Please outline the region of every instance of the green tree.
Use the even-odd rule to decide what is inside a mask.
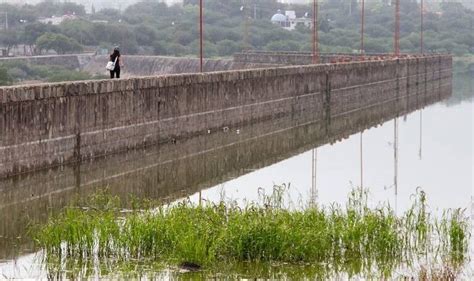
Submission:
[[[92,15],[86,15],[83,11],[83,6],[67,3],[57,3],[49,1],[36,5],[15,6],[6,4],[0,4],[0,9],[9,13],[10,29],[18,34],[20,42],[34,47],[39,37],[47,33],[62,34],[77,41],[81,44],[95,46],[105,45],[110,46],[119,45],[125,54],[150,53],[172,55],[196,55],[199,33],[198,16],[199,18],[198,0],[185,0],[183,5],[167,6],[159,0],[144,0],[130,6],[123,12],[116,9],[103,9]],[[295,10],[299,18],[308,12],[311,16],[312,8],[310,3],[302,5],[290,5],[271,0],[246,0],[243,5],[242,0],[205,0],[205,24],[206,56],[228,56],[234,50],[240,50],[246,40],[251,49],[260,49],[306,51],[311,51],[311,29],[301,26],[292,31],[288,31],[271,23],[270,18],[278,10]],[[474,12],[457,3],[445,2],[431,6],[425,15],[425,42],[426,50],[435,52],[448,51],[461,55],[474,53]],[[319,23],[321,51],[355,51],[359,49],[360,41],[360,14],[358,0],[328,0],[321,1]],[[394,7],[390,4],[392,0],[366,1],[366,51],[393,52]],[[402,14],[401,43],[404,52],[417,52],[419,48],[419,0],[401,0]],[[79,20],[67,21],[58,26],[33,23],[38,17],[73,13],[80,16]],[[250,16],[249,26],[246,25],[245,16]],[[248,26],[248,37],[244,35]],[[2,42],[10,41],[3,37]]]
[[[4,31],[0,33],[0,45],[2,45],[6,47],[7,51],[7,53],[9,53],[11,49],[19,44],[20,42],[19,38],[18,33],[17,33],[13,31]]]
[[[223,40],[217,43],[217,48],[219,56],[230,56],[234,54],[235,53],[240,51],[241,47],[237,42],[230,40],[226,40],[228,39],[224,40]]]
[[[299,51],[299,49],[300,47],[298,43],[292,41],[286,40],[280,40],[276,41],[273,41],[269,43],[265,46],[265,49],[269,51]]]
[[[168,55],[168,46],[162,41],[156,41],[154,42],[153,43],[153,51],[154,55],[162,55],[160,56]]]
[[[141,45],[145,45],[150,46],[154,41],[158,39],[157,36],[156,30],[150,26],[145,25],[141,24],[143,25],[136,26],[134,29],[134,33],[136,38],[137,43]]]
[[[12,83],[12,79],[9,75],[7,69],[4,67],[0,67],[0,86],[6,86],[11,84]]]
[[[74,39],[69,38],[64,35],[60,34],[49,33],[45,33],[36,40],[36,45],[39,50],[55,50],[58,54],[62,54],[78,52],[82,51],[82,46]]]
[[[93,32],[93,23],[81,19],[76,20],[68,20],[63,22],[60,26],[60,32],[69,38],[73,38],[77,41],[82,45],[97,45],[98,40]]]

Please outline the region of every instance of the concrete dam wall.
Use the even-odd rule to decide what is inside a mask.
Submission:
[[[286,65],[306,65],[313,64],[313,58],[312,53],[302,52],[272,52],[251,50],[249,51],[234,54],[233,59],[236,63],[261,64]],[[353,53],[321,53],[318,57],[318,63],[336,63],[366,60],[381,60],[389,58],[389,54],[373,53],[360,54]],[[403,55],[408,57],[410,55]]]
[[[193,136],[202,135],[288,115],[292,116],[307,111],[311,113],[314,120],[321,120],[330,129],[331,120],[358,110],[366,110],[384,103],[398,101],[406,106],[419,97],[408,95],[413,87],[436,87],[452,81],[452,59],[449,55],[409,59],[325,65],[317,65],[217,72],[198,74],[187,74],[112,80],[88,81],[0,88],[0,172],[0,176],[4,177],[34,170],[87,160],[157,143],[176,142]],[[427,96],[436,95],[428,89]]]
[[[182,198],[261,168],[274,164],[314,148],[344,139],[353,134],[389,121],[451,96],[451,84],[447,81],[440,86],[437,80],[410,87],[403,97],[334,117],[330,121],[315,119],[316,113],[309,110],[301,111],[249,125],[215,132],[160,145],[113,155],[55,169],[0,179],[0,238],[0,260],[14,257],[17,252],[28,253],[35,248],[29,242],[21,243],[16,237],[27,237],[28,225],[45,223],[54,210],[59,211],[80,195],[84,198],[108,186],[108,192],[121,198],[121,202],[129,202],[131,194],[143,199],[161,200],[167,202]],[[306,100],[295,100],[294,106],[299,107]],[[399,93],[395,90],[390,94],[395,98]],[[19,248],[11,248],[13,240]],[[24,223],[17,223],[20,218],[24,218]]]

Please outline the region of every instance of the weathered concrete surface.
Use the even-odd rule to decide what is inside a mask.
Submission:
[[[13,257],[17,250],[11,248],[12,240],[20,244],[20,250],[24,252],[33,251],[29,242],[21,243],[16,237],[25,237],[28,223],[44,223],[52,212],[57,211],[79,196],[83,198],[107,186],[112,194],[120,196],[124,203],[129,201],[131,193],[139,198],[168,201],[190,195],[202,189],[217,185],[228,180],[291,157],[313,148],[343,139],[350,135],[380,124],[451,96],[451,85],[448,80],[441,85],[436,81],[421,83],[401,91],[394,90],[389,94],[392,98],[383,102],[333,117],[330,121],[319,119],[317,112],[311,110],[297,111],[278,117],[246,126],[231,128],[227,131],[220,130],[166,144],[114,155],[46,171],[36,172],[0,180],[0,259]],[[293,103],[295,108],[304,107],[305,99],[295,99]],[[18,220],[25,218],[24,224]]]
[[[0,176],[7,176],[59,165],[86,160],[152,144],[172,141],[230,127],[238,126],[297,112],[312,111],[315,119],[327,122],[341,115],[373,106],[394,99],[406,98],[406,104],[410,102],[407,94],[411,88],[422,84],[428,87],[428,82],[437,81],[440,85],[452,77],[452,59],[449,55],[424,58],[328,65],[319,65],[219,72],[200,74],[188,74],[113,80],[50,84],[0,88]]]
[[[277,52],[255,51],[250,51],[234,54],[233,59],[236,63],[261,64],[291,65],[306,65],[313,64],[313,57],[311,53],[303,52]],[[332,53],[323,53],[318,56],[318,63],[336,63],[366,60],[382,60],[388,57],[389,54],[382,54],[372,53],[368,54]]]
[[[244,52],[242,53],[237,53],[233,55],[233,59],[235,62],[248,63],[267,63],[283,65],[307,65],[312,63],[312,57],[310,53],[288,52]]]

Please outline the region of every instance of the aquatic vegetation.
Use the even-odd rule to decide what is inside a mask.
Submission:
[[[56,264],[68,261],[83,269],[85,264],[97,262],[121,264],[156,263],[163,265],[191,265],[213,271],[218,267],[221,272],[225,266],[249,262],[269,264],[291,264],[313,269],[318,275],[343,272],[349,276],[362,274],[383,277],[391,277],[396,269],[414,267],[427,276],[432,273],[424,268],[449,268],[449,273],[454,275],[461,270],[468,258],[469,225],[461,209],[445,212],[441,219],[434,219],[427,208],[425,193],[420,190],[414,197],[413,206],[400,217],[386,204],[370,209],[367,203],[368,194],[366,190],[354,189],[350,195],[345,207],[335,205],[328,207],[311,206],[302,210],[291,210],[284,208],[282,203],[285,186],[276,186],[272,194],[262,196],[260,203],[249,204],[242,208],[233,202],[193,204],[188,201],[144,210],[135,205],[134,209],[126,213],[121,212],[117,198],[101,194],[92,198],[88,208],[68,207],[62,213],[34,231],[35,241],[44,249],[47,263]],[[92,264],[86,268],[95,268]]]

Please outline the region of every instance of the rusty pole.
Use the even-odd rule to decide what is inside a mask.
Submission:
[[[421,0],[420,7],[420,44],[420,53],[423,54],[424,52],[424,0]]]
[[[250,17],[248,13],[249,11],[249,9],[247,1],[244,1],[243,8],[244,9],[243,11],[245,19],[244,26],[244,51],[248,51],[250,49],[249,38]]]
[[[314,148],[312,151],[312,183],[310,193],[310,203],[311,207],[315,207],[316,206],[317,198],[317,148]]]
[[[394,52],[397,57],[400,55],[400,0],[395,0],[395,21],[394,44]]]
[[[364,46],[364,41],[365,23],[365,0],[361,0],[361,42],[360,53],[363,54],[365,53]]]
[[[313,64],[317,64],[319,61],[318,39],[318,20],[317,16],[318,12],[318,0],[313,0],[313,39],[312,46],[313,44],[312,56],[312,60]]]
[[[364,180],[363,175],[364,175],[363,154],[363,132],[361,132],[360,135],[360,179],[361,183],[360,184],[360,188],[363,188],[364,186]]]
[[[200,0],[200,72],[203,72],[203,0]]]

